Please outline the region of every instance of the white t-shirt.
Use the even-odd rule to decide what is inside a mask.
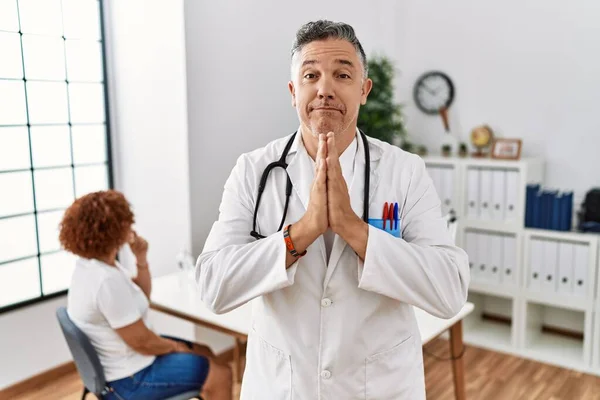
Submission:
[[[149,302],[142,290],[134,283],[121,265],[117,263],[117,267],[111,266],[101,261],[92,259],[78,258],[73,274],[68,294],[68,314],[75,324],[87,335],[98,354],[107,381],[112,381],[130,376],[153,363],[155,356],[145,355],[135,352],[114,330],[132,324],[141,318],[149,329],[148,312]]]
[[[349,189],[353,179],[356,154],[358,149],[357,137],[355,135],[354,139],[339,157],[340,165],[342,170],[342,174]],[[323,234],[326,248],[326,261],[329,262],[329,260],[335,238],[335,234],[330,228]],[[316,165],[315,161],[311,159],[314,167]]]

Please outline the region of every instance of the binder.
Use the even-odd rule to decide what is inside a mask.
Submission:
[[[574,266],[574,244],[567,242],[560,242],[558,248],[558,268],[559,272],[558,279],[558,292],[562,294],[572,294],[573,288]]]
[[[528,288],[533,291],[537,291],[541,290],[541,281],[540,277],[541,267],[543,260],[542,258],[543,254],[543,242],[538,239],[531,239],[530,242],[529,267],[528,282]]]
[[[547,224],[549,209],[549,194],[547,190],[542,190],[541,202],[540,223],[539,227],[543,229],[547,229]]]
[[[469,168],[467,171],[467,215],[469,219],[474,219],[478,218],[479,212],[479,196],[480,170],[476,168]]]
[[[567,210],[565,218],[566,222],[564,223],[566,224],[565,229],[570,231],[572,226],[573,208],[573,193],[572,191],[567,194],[566,200],[567,204]]]
[[[503,248],[502,271],[502,283],[506,286],[512,286],[516,285],[516,278],[517,274],[516,271],[517,261],[516,236],[503,236]]]
[[[493,190],[492,191],[492,218],[495,220],[504,220],[505,216],[505,209],[506,187],[506,172],[502,170],[493,170],[492,173]]]
[[[542,283],[541,281],[542,290],[547,293],[552,294],[557,291],[557,285],[556,281],[558,262],[558,242],[551,240],[543,240],[543,263],[541,269]]]
[[[518,170],[506,170],[506,180],[505,217],[506,220],[512,220],[516,219],[517,215],[517,208],[519,201],[519,178],[520,178]]]
[[[542,211],[542,192],[540,191],[535,194],[533,198],[532,213],[532,227],[537,228],[542,228],[542,217],[541,219]]]
[[[559,220],[559,229],[563,231],[570,231],[572,226],[572,221],[573,199],[573,191],[563,193],[560,201]]]
[[[490,263],[490,279],[493,283],[500,284],[501,280],[502,273],[503,255],[503,236],[496,234],[492,234],[494,235],[490,235],[490,240],[489,240],[491,247],[487,252],[491,254]]]
[[[477,259],[479,267],[478,273],[480,280],[487,281],[491,281],[490,266],[489,234],[480,232],[477,235],[477,248],[478,250]]]
[[[488,169],[481,169],[480,174],[480,202],[479,217],[484,220],[492,220],[492,215],[491,211],[492,207],[492,170]]]
[[[472,231],[468,231],[465,235],[466,246],[465,250],[467,253],[469,260],[469,264],[471,276],[472,281],[479,281],[479,270],[477,246],[477,233]]]
[[[553,229],[552,226],[552,220],[554,212],[554,209],[555,199],[558,195],[558,191],[548,191],[547,196],[547,206],[546,225],[546,229]]]
[[[540,223],[539,228],[546,229],[551,229],[552,211],[553,203],[553,199],[557,192],[549,190],[542,190],[541,200]]]
[[[562,195],[558,194],[554,194],[552,201],[552,205],[551,210],[552,208],[551,218],[550,229],[555,230],[561,230],[561,211]]]
[[[587,296],[588,284],[589,254],[589,246],[586,244],[574,244],[574,271],[573,294],[577,296]]]
[[[443,214],[445,215],[449,213],[453,210],[454,178],[454,168],[441,168],[441,179],[443,199],[443,204],[445,213]]]
[[[535,195],[539,192],[540,188],[540,184],[528,184],[526,188],[526,196],[525,219],[525,227],[533,227],[533,209],[535,202]]]

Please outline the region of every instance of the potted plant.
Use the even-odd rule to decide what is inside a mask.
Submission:
[[[368,136],[373,137],[392,144],[402,143],[406,136],[406,131],[402,113],[402,106],[394,101],[394,89],[393,80],[395,72],[394,67],[390,59],[384,56],[374,56],[368,62],[369,77],[373,82],[373,86],[365,105],[361,106],[357,123],[358,127],[364,131]]]
[[[420,145],[417,150],[417,154],[422,157],[423,157],[427,156],[428,152],[427,147],[424,145]]]
[[[441,149],[443,157],[450,157],[452,149],[451,145],[449,144],[444,144]]]
[[[459,156],[465,158],[463,157],[467,157],[468,153],[468,147],[466,143],[465,142],[461,142],[459,146]]]

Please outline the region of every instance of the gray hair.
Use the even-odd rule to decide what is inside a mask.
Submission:
[[[292,60],[302,49],[306,45],[314,41],[329,39],[329,38],[345,40],[352,44],[355,48],[363,68],[363,76],[365,79],[368,75],[368,66],[365,52],[354,31],[353,27],[348,24],[339,22],[334,22],[326,20],[319,20],[317,21],[309,22],[305,24],[297,31],[296,36],[291,52]]]

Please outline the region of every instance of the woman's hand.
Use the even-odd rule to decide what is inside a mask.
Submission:
[[[209,359],[215,359],[216,357],[212,350],[208,347],[208,346],[196,343],[193,343],[192,346],[193,352],[198,355],[203,356]]]
[[[185,343],[177,341],[174,341],[175,345],[174,352],[177,353],[193,353],[194,351],[188,347]]]
[[[137,235],[137,233],[132,229],[129,241],[129,245],[132,251],[135,256],[137,261],[138,267],[143,266],[141,267],[147,266],[147,260],[148,242],[142,237]]]

